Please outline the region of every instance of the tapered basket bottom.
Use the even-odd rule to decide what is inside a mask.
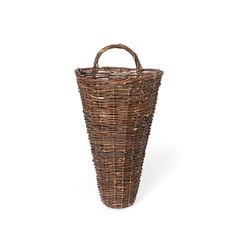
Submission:
[[[96,157],[93,159],[95,166],[97,177],[97,181],[100,194],[102,202],[107,206],[113,208],[124,208],[130,206],[134,203],[138,191],[139,185],[142,169],[144,154],[141,154],[134,157]]]

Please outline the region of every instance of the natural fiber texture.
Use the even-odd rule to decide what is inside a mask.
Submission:
[[[97,54],[93,68],[76,69],[75,71],[82,101],[84,115],[90,142],[97,175],[98,186],[102,201],[108,206],[114,208],[123,208],[131,205],[135,200],[139,185],[144,156],[154,112],[161,79],[163,72],[159,70],[151,69],[142,69],[141,65],[136,54],[129,48],[123,45],[119,44],[105,47]],[[134,58],[136,65],[136,69],[109,67],[98,68],[98,60],[102,53],[111,48],[121,48],[127,50]]]

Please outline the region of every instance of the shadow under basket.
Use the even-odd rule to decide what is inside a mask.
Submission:
[[[158,92],[163,72],[157,69],[142,69],[142,68],[136,53],[126,46],[121,44],[117,44],[108,46],[99,51],[96,57],[92,68],[79,68],[75,70],[78,85],[83,107],[84,116],[88,133],[97,176],[97,181],[100,194],[103,203],[108,206],[114,208],[122,208],[130,206],[134,203],[138,190],[146,148],[156,104]],[[98,67],[98,61],[102,53],[112,48],[126,49],[133,57],[136,65],[136,69],[116,67]]]

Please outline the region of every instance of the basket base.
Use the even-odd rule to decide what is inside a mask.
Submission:
[[[94,161],[97,177],[98,188],[102,202],[107,206],[111,208],[123,208],[131,206],[134,202],[138,191],[141,174],[142,170],[142,166],[144,157],[144,153],[139,154],[139,155],[128,158],[129,157],[106,158],[102,157],[93,159]]]
[[[135,201],[135,199],[131,202],[130,203],[120,204],[114,204],[108,203],[102,199],[101,198],[102,203],[106,206],[110,208],[117,209],[121,209],[129,207],[133,205]]]

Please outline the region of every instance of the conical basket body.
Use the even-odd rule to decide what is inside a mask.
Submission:
[[[138,189],[146,147],[157,100],[158,90],[163,72],[162,71],[149,69],[139,72],[135,69],[107,67],[93,69],[95,68],[76,69],[76,74],[83,107],[84,114],[97,176],[97,181],[100,194],[102,201],[108,206],[114,208],[123,208],[131,205],[135,200]]]

